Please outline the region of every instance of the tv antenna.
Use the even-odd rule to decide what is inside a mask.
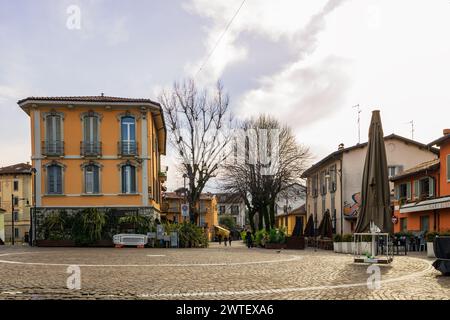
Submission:
[[[358,144],[360,144],[360,113],[362,112],[360,108],[360,105],[358,104],[354,106],[351,108],[356,108],[358,116],[357,120],[358,128]]]
[[[412,121],[406,122],[406,124],[411,124],[411,139],[414,140],[414,130],[415,132],[414,125],[414,120],[410,120]]]

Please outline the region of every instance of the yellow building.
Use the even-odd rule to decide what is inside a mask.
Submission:
[[[306,224],[306,212],[305,205],[304,205],[291,211],[287,213],[280,214],[276,216],[276,224],[278,228],[286,228],[286,235],[291,236],[294,230],[296,223],[299,223],[301,227],[303,233],[304,228]]]
[[[1,208],[0,209],[0,244],[5,241],[5,237],[4,220],[4,213],[7,211]]]
[[[29,232],[30,226],[30,204],[32,204],[32,180],[31,165],[23,163],[0,168],[0,206],[5,212],[2,219],[4,223],[3,234],[2,233],[2,222],[0,222],[0,238],[6,242],[11,243],[14,234],[14,244],[22,243]]]
[[[36,229],[39,228],[40,219],[50,212],[56,210],[63,210],[69,213],[84,208],[97,208],[112,211],[119,215],[134,212],[159,219],[161,196],[161,185],[165,178],[165,173],[161,172],[160,156],[166,154],[166,131],[162,109],[159,104],[148,99],[140,99],[102,96],[64,97],[31,97],[18,101],[19,106],[30,116],[31,130],[32,164],[36,171]]]
[[[214,226],[218,225],[218,221],[217,200],[216,196],[210,193],[201,193],[199,204],[196,206],[199,213],[198,221],[196,223],[207,230],[209,239],[212,240],[214,233]],[[165,192],[163,195],[162,214],[164,219],[171,222],[179,223],[185,221],[189,221],[189,217],[183,217],[181,207],[182,203],[187,203],[183,187],[173,192]]]

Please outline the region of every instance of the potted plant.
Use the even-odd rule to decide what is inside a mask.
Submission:
[[[352,234],[344,234],[342,237],[342,253],[353,253],[353,238]]]
[[[334,252],[338,253],[342,253],[342,236],[339,234],[335,234],[333,238],[333,248]]]

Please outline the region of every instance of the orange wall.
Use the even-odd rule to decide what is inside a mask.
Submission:
[[[440,171],[441,173],[440,178],[441,196],[446,196],[450,195],[450,183],[447,179],[447,157],[450,153],[450,141],[447,142],[447,143],[440,146],[440,165],[441,169]]]
[[[137,195],[122,195],[121,190],[119,165],[128,159],[118,157],[118,142],[120,138],[120,123],[118,116],[128,111],[136,117],[136,140],[138,144],[138,154],[141,155],[142,147],[141,135],[142,113],[137,107],[107,110],[102,106],[77,106],[71,109],[66,107],[53,109],[64,114],[63,127],[64,157],[57,158],[53,157],[42,160],[42,178],[40,183],[42,192],[42,206],[143,206],[142,191],[142,164],[136,167]],[[100,113],[102,117],[100,123],[100,140],[102,144],[102,158],[90,159],[80,159],[80,142],[83,140],[81,114],[91,110]],[[151,192],[156,195],[155,200],[149,198],[149,206],[153,206],[159,210],[160,194],[160,182],[158,178],[159,151],[153,149],[153,144],[155,129],[151,113],[147,111],[148,133],[147,131],[148,158],[147,162],[148,170],[148,184],[151,188]],[[83,195],[83,172],[81,165],[92,160],[100,164],[100,195]],[[46,195],[46,176],[45,165],[52,161],[56,161],[64,165],[63,178],[63,195]],[[51,111],[53,107],[46,107],[40,106],[40,121],[41,141],[45,141],[45,127],[43,117],[43,113]],[[34,151],[34,113],[31,111],[32,147]],[[129,159],[133,161],[138,159]],[[69,159],[74,157],[77,159]]]

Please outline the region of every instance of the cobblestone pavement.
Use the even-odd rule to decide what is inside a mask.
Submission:
[[[445,278],[432,268],[429,260],[422,255],[396,256],[390,266],[381,266],[381,288],[373,290],[367,288],[367,265],[353,264],[351,255],[337,254],[328,251],[300,250],[283,250],[247,249],[241,243],[235,242],[231,248],[212,244],[210,248],[204,249],[64,248],[0,247],[0,299],[180,299],[450,299],[450,277]],[[67,290],[68,265],[79,265],[81,272],[81,290]]]

